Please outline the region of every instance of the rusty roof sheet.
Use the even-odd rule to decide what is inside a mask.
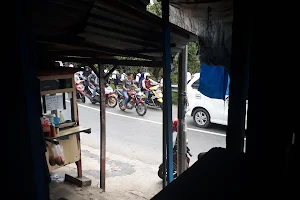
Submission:
[[[116,0],[78,0],[74,1],[70,0],[47,0],[33,6],[33,25],[40,46],[54,57],[61,57],[78,56],[82,55],[100,59],[109,58],[116,56],[134,57],[158,61],[162,60],[163,37],[160,18],[147,11],[139,10],[120,1]],[[174,55],[183,49],[188,42],[197,40],[197,36],[171,23],[171,53]]]

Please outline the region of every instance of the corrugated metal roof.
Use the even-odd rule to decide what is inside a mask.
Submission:
[[[209,6],[211,9],[211,19],[214,20],[219,20],[228,23],[232,23],[233,13],[233,0],[170,0],[170,5],[181,10],[182,10],[189,15],[194,18],[205,20],[209,19],[208,18],[208,14],[207,10]]]
[[[42,47],[47,51],[51,51],[51,55],[55,57],[68,56],[78,56],[82,53],[88,54],[96,58],[105,58],[117,55],[142,58],[151,60],[162,61],[162,56],[163,42],[162,38],[161,19],[153,14],[143,10],[139,10],[120,1],[116,0],[78,0],[74,1],[68,0],[48,0],[38,5],[35,5],[33,9],[34,17],[34,26],[38,40]],[[188,42],[197,40],[197,36],[171,23],[171,51],[173,55],[181,51]]]

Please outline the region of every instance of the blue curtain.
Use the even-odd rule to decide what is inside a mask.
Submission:
[[[230,80],[230,76],[228,74],[228,79],[227,83],[228,81],[226,92],[226,96],[229,95],[229,88]]]
[[[224,67],[220,66],[212,66],[204,64],[202,64],[200,70],[200,75],[199,86],[198,90],[203,94],[208,97],[217,99],[221,99],[225,100],[225,96],[228,92],[229,95],[229,87],[228,89],[229,81],[229,77],[228,72]]]

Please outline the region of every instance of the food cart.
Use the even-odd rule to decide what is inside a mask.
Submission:
[[[65,181],[68,181],[80,186],[86,186],[91,185],[91,181],[82,176],[81,150],[80,133],[91,133],[91,129],[83,126],[79,124],[75,82],[74,81],[74,69],[67,69],[63,71],[62,70],[49,72],[40,72],[38,78],[40,82],[40,89],[42,112],[41,122],[43,127],[43,131],[45,135],[47,146],[46,158],[48,162],[48,167],[50,172],[63,166],[75,163],[77,167],[77,177],[71,176],[67,174],[65,176]],[[51,154],[53,154],[52,147],[56,145],[62,147],[63,147],[63,163],[57,164],[51,162]],[[45,123],[46,119],[50,124]]]

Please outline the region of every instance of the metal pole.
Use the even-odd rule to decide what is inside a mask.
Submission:
[[[186,143],[186,122],[185,118],[186,108],[186,102],[187,94],[186,96],[187,76],[187,64],[188,52],[188,48],[187,44],[184,50],[180,54],[178,76],[178,125],[177,146],[177,174],[179,175],[183,173],[186,169],[187,168],[186,159],[187,150]]]
[[[163,108],[163,167],[163,171],[165,175],[167,170],[167,174],[166,181],[164,177],[163,183],[163,187],[172,182],[173,178],[173,155],[172,120],[172,101],[171,80],[170,76],[171,72],[171,67],[170,63],[171,59],[170,46],[170,34],[169,11],[169,0],[163,0],[162,3],[162,20],[163,42],[163,61],[164,65],[163,72],[164,77],[163,86],[164,95]]]
[[[100,142],[101,146],[100,159],[100,187],[104,192],[105,190],[105,176],[106,156],[106,124],[105,105],[105,84],[104,75],[103,66],[99,64],[99,77],[100,95],[100,100],[101,98],[100,105],[100,125],[101,123],[100,132]]]

